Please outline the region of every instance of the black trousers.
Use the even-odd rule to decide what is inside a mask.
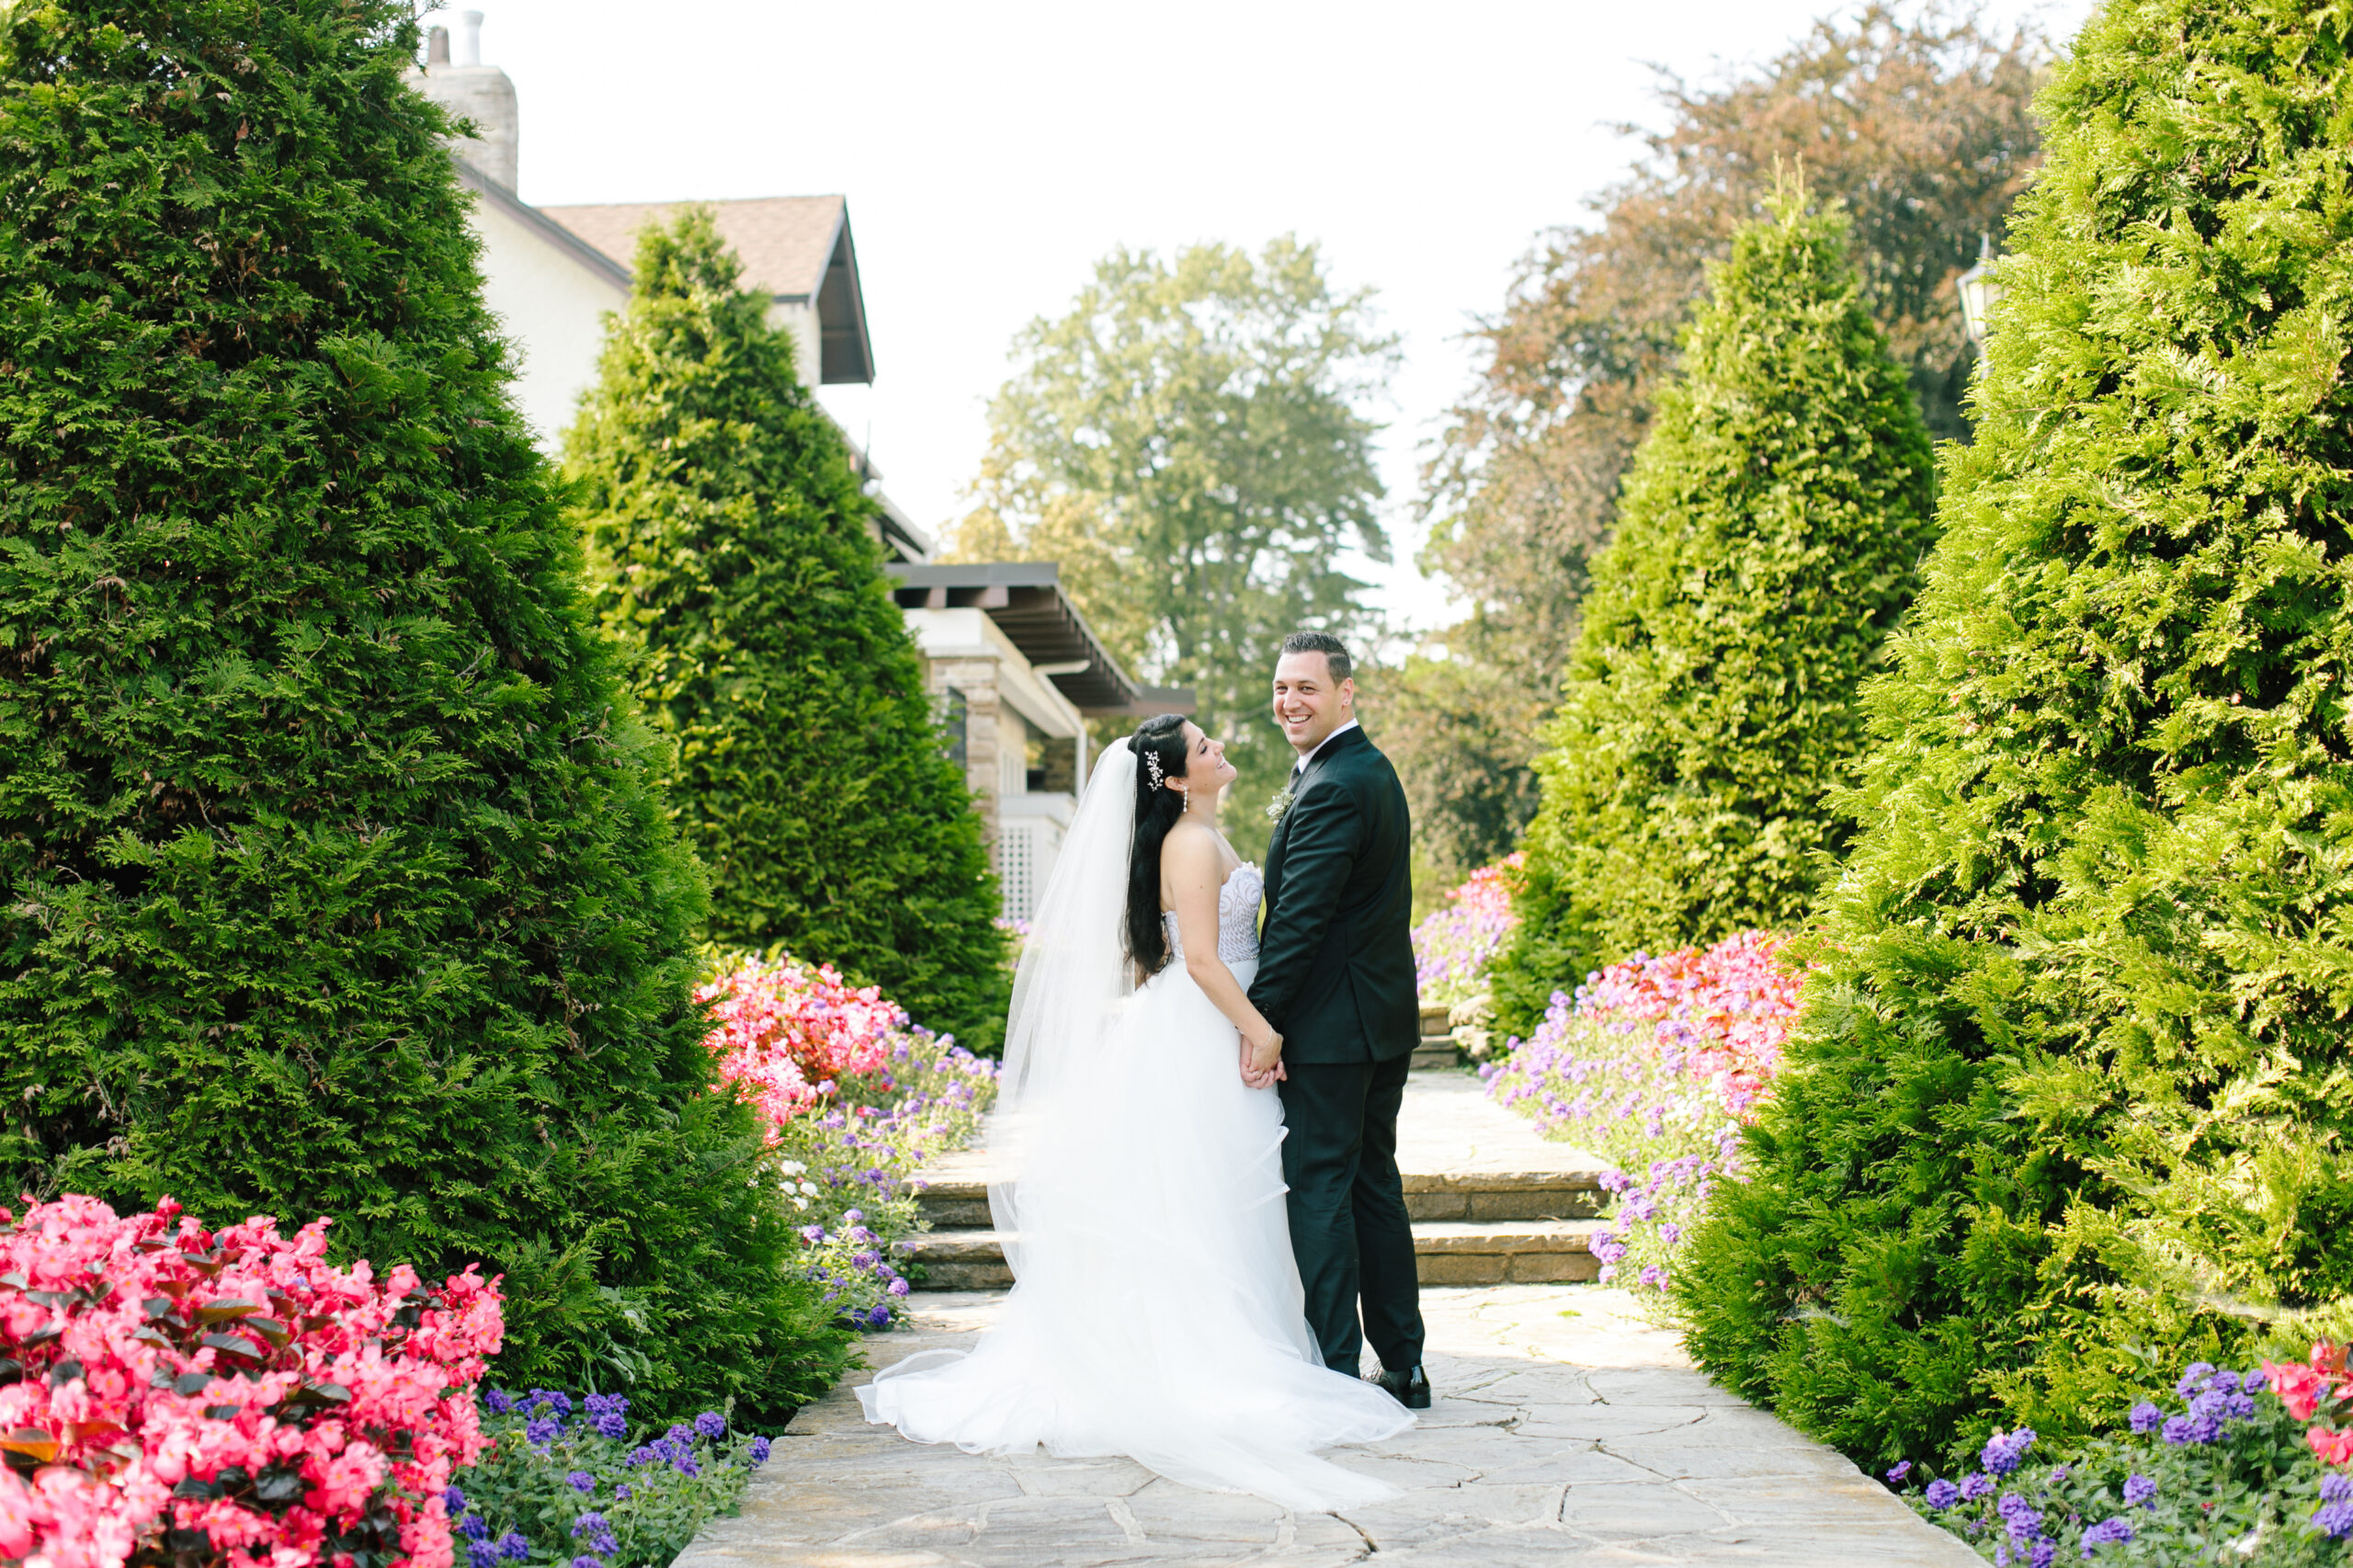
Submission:
[[[1288,1133],[1281,1147],[1290,1234],[1304,1290],[1306,1317],[1328,1367],[1357,1376],[1364,1343],[1369,1338],[1384,1369],[1404,1370],[1421,1364],[1424,1342],[1414,1245],[1396,1157],[1396,1120],[1409,1070],[1408,1056],[1378,1062],[1287,1065],[1288,1079],[1279,1085]]]

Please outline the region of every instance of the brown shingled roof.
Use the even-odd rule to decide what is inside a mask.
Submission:
[[[844,219],[845,199],[839,196],[775,198],[710,202],[719,233],[745,264],[744,284],[780,296],[813,298],[821,287]],[[633,264],[637,233],[649,223],[666,223],[682,202],[547,206],[539,210],[628,268]]]

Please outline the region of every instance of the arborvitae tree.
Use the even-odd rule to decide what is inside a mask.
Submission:
[[[1517,931],[1494,971],[1500,1022],[1524,1034],[1542,1017],[1549,996],[1605,961],[1800,920],[1850,823],[1824,798],[1848,777],[1863,738],[1855,691],[1912,596],[1933,509],[1932,453],[1907,385],[1858,288],[1841,213],[1806,214],[1802,191],[1790,186],[1737,235],[1686,336],[1681,378],[1662,396],[1656,426],[1630,470],[1616,540],[1600,557],[1540,772],[1545,797],[1529,834]]]
[[[798,378],[790,335],[766,324],[767,297],[738,286],[740,266],[717,235],[708,210],[688,209],[671,228],[641,235],[631,306],[613,324],[596,385],[565,438],[569,472],[581,483],[592,597],[605,625],[636,653],[636,686],[653,723],[676,744],[665,779],[671,813],[711,874],[709,936],[722,947],[788,950],[881,986],[922,1023],[986,1050],[1000,1038],[1006,997],[997,896],[963,777],[947,755],[930,706],[922,660],[889,593],[876,531],[878,506],[864,492],[848,445]]]
[[[614,658],[581,603],[575,534],[508,398],[509,358],[486,311],[443,115],[403,84],[418,36],[403,0],[49,0],[0,12],[0,1180],[8,1193],[85,1191],[140,1205],[168,1193],[208,1220],[335,1217],[337,1251],[434,1274],[478,1260],[507,1278],[506,1380],[633,1384],[648,1414],[733,1395],[768,1419],[824,1381],[845,1352],[807,1286],[787,1278],[792,1245],[748,1109],[716,1094],[689,989],[699,877],[664,819]]]
[[[2285,1],[2112,0],[2096,14],[2045,98],[2051,158],[2013,224],[1973,447],[1947,449],[1941,540],[1891,674],[1867,693],[1875,752],[1850,810],[1868,825],[1831,900],[1822,974],[1775,1101],[1749,1138],[1750,1184],[1725,1187],[1677,1288],[1707,1367],[1855,1456],[1919,1455],[2020,1420],[2047,1432],[2108,1420],[2195,1357],[2223,1360],[2268,1322],[2290,1336],[2342,1324],[2353,1278],[2353,1097],[2346,1019],[2353,977],[2353,69],[2344,13]]]

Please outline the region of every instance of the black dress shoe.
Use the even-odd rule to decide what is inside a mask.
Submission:
[[[1426,1410],[1431,1407],[1432,1396],[1431,1387],[1422,1368],[1418,1364],[1407,1371],[1392,1371],[1385,1369],[1370,1379],[1410,1410]]]

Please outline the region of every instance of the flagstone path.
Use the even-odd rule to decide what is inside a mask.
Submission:
[[[1689,1366],[1675,1335],[1645,1322],[1625,1293],[1598,1284],[1558,1281],[1445,1285],[1431,1278],[1471,1266],[1424,1246],[1424,1305],[1436,1404],[1415,1430],[1387,1443],[1332,1450],[1338,1462],[1394,1483],[1398,1498],[1342,1516],[1294,1514],[1251,1496],[1205,1493],[1162,1479],[1131,1461],[982,1457],[914,1444],[863,1422],[851,1381],[797,1415],[756,1478],[740,1516],[711,1522],[677,1562],[677,1568],[1101,1568],[1135,1563],[1319,1568],[1370,1561],[1400,1568],[1597,1568],[1604,1564],[1750,1564],[1783,1568],[1966,1568],[1982,1561],[1958,1540],[1928,1525],[1846,1460],[1716,1387]],[[1558,1194],[1587,1184],[1594,1161],[1540,1140],[1458,1074],[1416,1074],[1400,1128],[1419,1230],[1563,1214]],[[960,1342],[993,1320],[1002,1291],[922,1292],[909,1326],[866,1339],[875,1367]],[[943,1204],[968,1203],[978,1155],[951,1173]]]

